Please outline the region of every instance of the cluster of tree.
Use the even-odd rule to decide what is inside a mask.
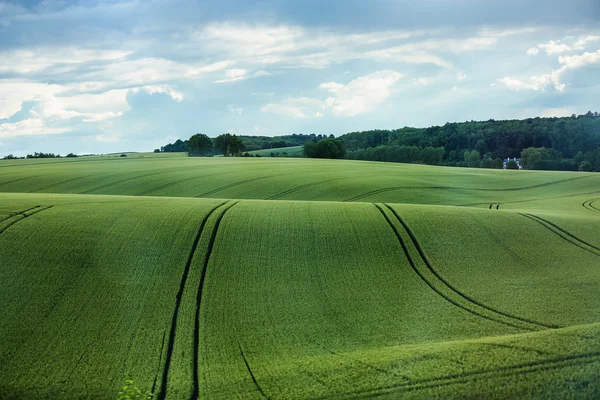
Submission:
[[[183,141],[179,139],[175,142],[154,150],[155,153],[166,152],[187,152],[191,155],[206,156],[217,154],[221,154],[225,156],[239,156],[245,148],[244,144],[238,136],[227,133],[220,135],[213,139],[204,134],[198,133],[193,135],[187,140]]]
[[[304,153],[306,157],[313,158],[320,158],[337,159],[344,158],[345,150],[343,143],[341,141],[337,140],[331,135],[330,137],[320,140],[310,140],[304,143]]]
[[[170,143],[164,146],[159,149],[155,150],[155,152],[187,152],[188,150],[188,145],[187,141],[188,140],[184,141],[177,139],[174,144]]]
[[[578,152],[574,159],[574,163],[578,166],[578,171],[591,172],[600,172],[600,148],[597,149],[583,153],[584,152]]]
[[[550,169],[577,170],[582,162],[574,158],[581,152],[583,158],[590,150],[600,148],[600,118],[598,113],[587,112],[587,114],[562,118],[538,118],[517,120],[452,123],[426,128],[405,128],[394,130],[375,130],[363,132],[352,132],[339,137],[348,152],[348,157],[357,150],[375,148],[382,146],[409,146],[424,149],[430,147],[444,149],[442,164],[452,166],[488,166],[491,162],[493,167],[499,167],[498,159],[519,158],[524,150],[531,148],[553,150],[557,152],[544,154],[537,162],[538,155],[534,153],[534,162],[526,166],[532,169]],[[586,161],[595,169],[595,158],[588,154]],[[591,168],[586,163],[583,168]]]
[[[241,151],[245,149],[243,142],[235,134],[233,135],[226,133],[227,134],[220,135],[215,138],[214,146],[219,152],[225,156],[234,155],[232,156],[239,155]]]

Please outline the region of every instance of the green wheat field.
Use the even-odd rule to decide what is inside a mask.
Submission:
[[[357,161],[290,158],[200,158],[174,154],[136,154],[109,156],[3,161],[0,165],[0,397],[41,399],[114,398],[127,378],[154,393],[154,399],[205,399],[487,398],[600,398],[600,174],[588,173],[485,170]]]

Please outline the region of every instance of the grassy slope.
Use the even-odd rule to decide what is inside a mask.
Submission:
[[[101,399],[115,392],[124,377],[133,377],[147,388],[157,379],[156,391],[177,399],[195,393],[216,398],[246,397],[309,398],[428,396],[527,397],[568,396],[598,397],[600,344],[598,340],[600,259],[596,253],[600,202],[595,203],[600,176],[592,174],[492,171],[346,161],[167,158],[141,159],[109,159],[50,160],[40,166],[35,159],[0,165],[0,191],[130,194],[312,200],[356,200],[358,204],[334,202],[256,201],[229,202],[208,215],[223,200],[0,193],[0,221],[0,230],[15,221],[0,237],[0,282],[12,282],[0,295],[0,336],[8,338],[0,346],[0,390],[14,397],[39,396],[74,398],[60,391],[71,385]],[[183,272],[191,250],[189,275],[183,287],[168,374],[165,369],[170,327]],[[472,207],[420,206],[369,204],[374,201],[384,203],[468,204]],[[11,213],[39,205],[54,207],[24,217]],[[416,245],[391,209],[396,212],[416,239]],[[565,327],[550,329],[523,320]],[[435,272],[428,270],[423,254]]]
[[[0,192],[36,192],[134,195],[220,198],[382,202],[420,204],[468,205],[487,207],[491,203],[511,204],[510,202],[594,192],[590,197],[600,197],[600,174],[486,170],[436,167],[416,165],[337,160],[293,159],[195,158],[175,156],[149,157],[136,159],[91,157],[69,160],[47,160],[40,165],[41,160],[19,160],[0,164]]]

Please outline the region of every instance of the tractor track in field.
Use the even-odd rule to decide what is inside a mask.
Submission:
[[[371,390],[367,390],[348,392],[340,395],[319,397],[312,400],[321,400],[337,398],[372,398],[395,393],[399,393],[430,389],[464,383],[468,382],[481,377],[488,379],[492,378],[509,377],[524,374],[534,373],[594,363],[600,361],[600,352],[590,352],[588,353],[576,354],[564,356],[543,360],[527,362],[509,366],[486,369],[482,369],[461,373],[453,374],[432,378],[419,379],[404,383],[400,383],[383,386]]]
[[[490,210],[494,208],[498,211],[501,205],[501,203],[491,203],[489,206],[489,208]]]
[[[41,187],[35,189],[27,193],[34,193],[38,192],[63,184],[69,183],[77,180],[82,179],[89,177],[89,175],[84,175],[86,176],[81,176],[73,178],[68,179],[63,181],[57,182]]]
[[[342,179],[346,179],[344,178],[339,178],[335,179],[332,179],[314,182],[298,186],[295,187],[284,191],[272,196],[266,198],[265,200],[275,200],[292,193],[305,189],[329,182]]]
[[[197,179],[205,178],[217,175],[219,174],[211,174],[207,175],[190,177],[170,182],[153,188],[137,194],[134,196],[144,196],[149,194],[178,184],[184,182]]]
[[[596,194],[600,193],[598,190],[592,192],[578,193],[566,195],[558,196],[546,197],[520,200],[506,201],[499,204],[513,204],[530,202],[537,201],[552,200],[557,199],[574,197],[586,195]],[[453,205],[459,207],[466,207],[482,205],[489,205],[489,202],[480,202],[476,203],[472,203]]]
[[[420,244],[410,228],[394,209],[386,204],[384,205],[390,210],[406,231],[422,259],[427,267],[435,276],[438,279],[451,290],[468,301],[490,311],[511,319],[517,320],[526,323],[536,325],[543,328],[554,329],[561,328],[561,326],[551,324],[547,324],[510,314],[496,309],[486,305],[463,293],[453,286],[434,269],[425,254]]]
[[[588,210],[593,211],[600,212],[600,209],[594,206],[593,203],[594,203],[599,199],[590,199],[592,200],[587,200],[582,203],[582,206]]]
[[[193,346],[193,362],[192,366],[193,374],[193,391],[190,397],[191,400],[197,399],[199,395],[199,359],[200,325],[200,320],[201,306],[204,284],[209,262],[220,224],[223,218],[228,211],[238,203],[237,201],[225,206],[223,212],[218,216],[213,229],[205,256],[196,297],[196,307],[194,327]]]
[[[179,289],[176,295],[176,299],[175,308],[172,317],[171,325],[169,333],[169,339],[167,345],[167,351],[165,357],[165,364],[162,375],[160,391],[157,395],[157,399],[162,400],[166,399],[167,389],[168,377],[175,341],[176,329],[179,311],[183,294],[191,265],[195,253],[206,224],[210,216],[219,208],[223,206],[226,202],[223,202],[213,208],[204,216],[197,232],[184,269],[180,282]]]
[[[169,171],[161,171],[159,172],[155,172],[146,174],[138,175],[114,181],[112,181],[109,183],[95,187],[79,193],[80,194],[91,194],[96,191],[120,184],[132,181],[136,179],[167,173]]]
[[[234,187],[247,183],[253,182],[256,181],[263,179],[279,176],[282,176],[280,175],[274,175],[270,176],[263,176],[244,180],[236,182],[217,188],[201,194],[195,196],[193,197],[200,198],[206,196],[208,196],[221,191]]]
[[[27,218],[40,212],[44,211],[53,207],[53,205],[48,206],[36,206],[26,210],[12,215],[4,219],[0,222],[4,222],[9,220],[9,219],[14,217],[21,216],[21,218],[16,219],[4,227],[0,229],[0,235],[6,231],[6,230],[14,225],[19,222]]]
[[[30,179],[39,178],[50,175],[52,174],[43,174],[41,175],[37,175],[29,176],[22,178],[15,179],[8,181],[0,183],[0,187],[6,185],[16,182],[18,182]]]
[[[163,333],[162,343],[161,348],[158,365],[157,368],[153,382],[151,393],[155,393],[156,386],[162,362],[164,351],[165,342],[166,336],[166,330],[164,330]]]
[[[372,190],[345,200],[343,202],[350,202],[360,200],[369,196],[390,191],[401,190],[403,189],[408,190],[415,190],[424,189],[429,190],[433,189],[437,190],[464,191],[482,191],[505,192],[526,190],[550,186],[566,182],[587,178],[591,176],[584,176],[582,177],[577,177],[528,186],[512,188],[477,188],[469,187],[447,186],[399,186],[389,187]],[[488,203],[477,203],[480,204],[490,204]]]
[[[538,223],[562,239],[575,246],[591,253],[597,256],[600,256],[600,248],[589,243],[583,240],[572,234],[563,228],[554,223],[533,214],[525,213],[518,213],[518,214]]]
[[[249,374],[256,388],[263,398],[271,400],[270,399],[270,397],[266,395],[264,391],[258,382],[248,362],[246,357],[240,344],[238,342],[238,348],[239,346],[240,353],[243,359]]]
[[[0,222],[1,223],[17,215],[22,215],[27,212],[41,207],[40,205],[36,205],[38,206],[31,207],[27,209],[21,211],[13,212],[9,213],[9,215],[2,219]]]
[[[496,309],[486,305],[463,293],[454,287],[437,272],[431,265],[416,238],[408,226],[388,204],[383,204],[394,216],[406,232],[426,267],[426,271],[421,271],[413,259],[404,240],[396,227],[380,205],[373,204],[378,209],[394,232],[413,270],[430,288],[443,298],[452,304],[466,311],[479,317],[520,329],[531,331],[536,331],[542,329],[553,329],[560,328],[560,326],[547,324],[516,316]],[[432,278],[428,279],[424,274],[431,274]]]

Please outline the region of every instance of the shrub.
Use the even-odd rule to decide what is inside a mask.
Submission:
[[[122,390],[118,395],[117,400],[148,400],[153,399],[153,394],[148,391],[142,392],[142,390],[134,385],[134,380],[126,380],[125,385]]]

